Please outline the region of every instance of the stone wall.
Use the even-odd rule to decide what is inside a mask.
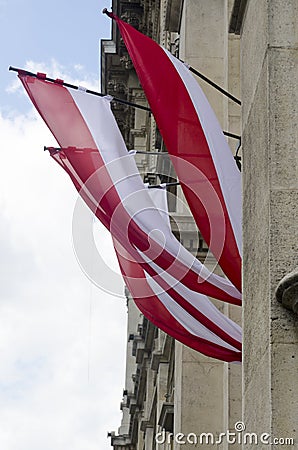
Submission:
[[[266,432],[277,438],[296,437],[297,444],[298,403],[296,394],[298,377],[298,340],[297,315],[283,308],[275,299],[275,290],[281,278],[297,266],[297,219],[298,215],[297,166],[297,85],[298,77],[297,56],[298,4],[296,0],[249,0],[247,6],[241,37],[241,49],[242,59],[241,74],[243,110],[242,118],[243,138],[243,207],[244,211],[243,236],[244,245],[243,270],[244,306],[244,362],[243,373],[244,395],[244,421],[248,431],[259,433]],[[271,447],[281,449],[279,445]],[[282,448],[294,448],[289,445]]]

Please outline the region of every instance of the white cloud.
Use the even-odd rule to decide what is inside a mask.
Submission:
[[[118,427],[120,420],[119,404],[124,380],[124,363],[126,340],[126,308],[124,299],[115,299],[92,286],[80,270],[72,249],[71,230],[72,213],[77,195],[68,177],[43,150],[43,145],[57,145],[41,119],[31,110],[27,115],[0,116],[0,129],[2,148],[0,183],[0,221],[1,281],[2,293],[0,301],[0,448],[7,450],[95,450],[111,448],[105,432]],[[105,249],[107,235],[102,235]]]

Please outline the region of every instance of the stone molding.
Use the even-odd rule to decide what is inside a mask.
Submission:
[[[276,298],[284,307],[298,314],[298,266],[293,271],[289,273],[284,277],[280,281],[275,292]]]

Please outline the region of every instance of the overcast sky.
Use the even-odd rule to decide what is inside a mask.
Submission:
[[[56,144],[43,122],[36,114],[14,73],[8,71],[8,65],[44,72],[51,76],[97,89],[99,85],[99,40],[110,36],[110,20],[101,14],[102,7],[111,7],[107,1],[72,2],[27,0],[0,0],[0,134],[1,138],[0,215],[1,288],[0,309],[0,448],[4,450],[101,450],[111,448],[106,432],[117,429],[121,418],[119,409],[124,381],[126,337],[126,305],[124,297],[110,295],[93,285],[80,269],[72,245],[72,221],[77,195],[68,177],[43,150],[43,146]],[[114,269],[115,265],[105,230],[95,225],[95,233],[98,248],[106,262]],[[122,282],[119,276],[118,291],[122,292]]]

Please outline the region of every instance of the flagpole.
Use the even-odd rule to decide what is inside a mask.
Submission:
[[[180,181],[172,182],[163,183],[155,185],[150,185],[150,183],[147,187],[151,189],[151,188],[155,188],[159,189],[166,188],[172,186],[176,186],[180,185],[180,184]],[[52,155],[61,151],[63,151],[63,148],[59,147],[54,147],[44,146],[42,150],[47,151]],[[132,151],[136,153],[134,154],[140,154],[138,153],[150,155],[168,156],[168,153],[162,152],[147,152],[134,150]],[[132,155],[131,150],[127,153]]]
[[[234,102],[239,105],[241,106],[241,101],[237,98],[208,78],[200,72],[192,67],[190,66],[182,60],[178,58],[182,63],[186,65],[190,71],[217,90]]]
[[[39,78],[53,83],[59,84],[72,89],[78,90],[82,89],[81,87],[65,82],[62,80],[55,79],[45,76],[45,74],[40,74],[38,73],[36,74],[26,70],[17,68],[10,66],[8,71],[12,71],[25,74],[31,76],[35,78]],[[151,112],[150,108],[147,107],[142,105],[133,103],[126,100],[121,99],[111,96],[110,96],[114,102],[125,104],[125,105]],[[99,93],[99,92],[87,89],[83,89],[86,93],[102,97],[105,97],[109,95],[107,94]]]

